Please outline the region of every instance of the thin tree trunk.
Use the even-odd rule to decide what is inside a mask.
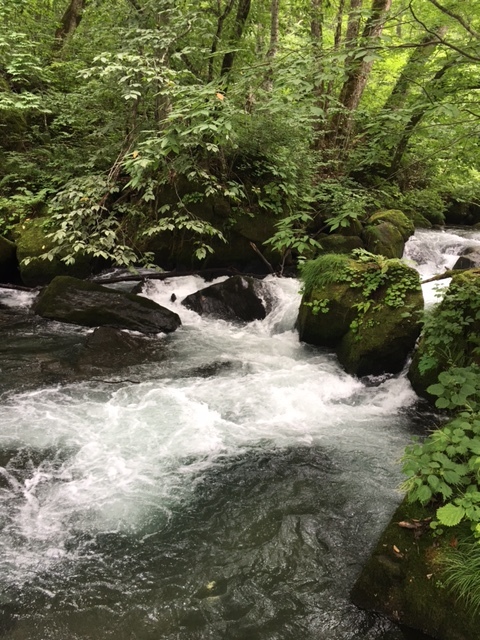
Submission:
[[[222,35],[224,23],[227,18],[231,12],[234,6],[235,0],[228,0],[228,1],[223,12],[219,15],[217,23],[217,27],[211,47],[210,55],[208,65],[208,73],[207,78],[209,82],[213,81],[215,56]]]
[[[82,19],[84,10],[87,0],[71,0],[66,10],[61,19],[60,24],[55,33],[55,42],[54,49],[57,51],[61,50],[67,41],[74,33],[78,27]]]
[[[435,51],[439,41],[434,38],[430,34],[426,34],[417,47],[413,51],[409,59],[403,68],[397,80],[393,89],[383,107],[384,112],[399,108],[404,105],[411,85],[422,73],[428,61]],[[444,36],[448,27],[442,27],[437,30],[440,37]]]
[[[419,123],[429,110],[429,105],[425,105],[415,110],[403,130],[401,137],[394,150],[388,173],[390,177],[394,176],[400,168],[402,160],[408,147],[412,134]],[[430,86],[434,87],[444,76],[450,69],[458,65],[458,61],[450,61],[440,68],[436,73],[430,82]]]
[[[347,48],[351,48],[356,45],[360,30],[363,0],[350,0],[350,6],[349,10],[346,34],[345,40]]]
[[[280,0],[271,0],[271,15],[270,38],[269,48],[266,55],[268,66],[264,83],[264,87],[267,91],[271,91],[273,87],[273,69],[272,64],[278,49],[279,27],[279,14]]]
[[[339,101],[343,110],[339,112],[333,123],[333,135],[335,139],[342,138],[344,149],[348,147],[354,121],[354,113],[358,107],[373,65],[373,60],[362,57],[355,58],[354,44],[351,39],[358,28],[359,17],[349,20],[349,30],[347,27],[347,46],[353,51],[346,63],[348,68],[347,76],[339,96]],[[393,0],[372,0],[371,12],[363,30],[359,44],[370,45],[378,39],[382,33],[386,18]],[[351,0],[351,6],[355,1]]]
[[[230,40],[230,46],[233,48],[238,45],[241,39],[250,10],[251,4],[251,0],[239,0],[232,36]],[[236,52],[232,50],[226,53],[222,61],[221,70],[221,77],[227,76],[230,72],[233,66]]]

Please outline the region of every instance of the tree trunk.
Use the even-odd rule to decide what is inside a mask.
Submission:
[[[266,55],[268,66],[264,83],[264,87],[267,91],[271,91],[273,87],[273,72],[272,63],[276,55],[278,47],[279,25],[279,10],[280,0],[271,0],[271,16],[270,39],[269,48]]]
[[[404,127],[402,135],[393,152],[391,163],[388,172],[389,177],[393,177],[398,171],[412,135],[417,126],[429,110],[429,105],[425,105],[414,110],[408,122]],[[458,66],[459,62],[454,60],[448,62],[440,69],[436,73],[428,85],[433,88],[444,76],[451,68]],[[432,101],[432,107],[436,103]]]
[[[350,0],[350,6],[345,41],[349,49],[356,45],[360,31],[361,15],[363,0]]]
[[[208,74],[207,76],[208,82],[212,82],[214,75],[214,67],[215,55],[218,47],[218,43],[220,42],[222,35],[224,23],[227,18],[231,12],[234,6],[235,0],[228,0],[226,5],[222,13],[218,17],[217,23],[217,27],[211,47],[209,60],[208,65]]]
[[[55,44],[54,48],[58,51],[62,49],[66,42],[74,33],[78,27],[82,19],[84,10],[87,0],[71,0],[60,22],[60,24],[55,34]]]
[[[417,47],[413,51],[409,59],[403,68],[399,76],[393,89],[383,107],[384,112],[400,108],[405,104],[409,91],[410,87],[420,76],[439,43],[432,35],[426,34]],[[441,38],[445,35],[447,28],[442,27],[435,31]]]
[[[354,15],[350,14],[349,23],[347,29],[347,47],[353,51],[346,62],[347,70],[347,77],[340,92],[339,101],[342,109],[334,119],[332,129],[332,134],[335,141],[341,139],[343,148],[348,148],[354,121],[354,112],[358,107],[374,62],[368,56],[358,57],[358,46],[371,46],[381,35],[388,12],[393,0],[372,0],[371,12],[363,31],[357,47],[352,39],[359,28],[359,17],[358,12]],[[361,4],[356,0],[351,0],[351,9],[355,3],[355,10]]]
[[[230,41],[230,45],[232,48],[236,47],[241,39],[250,10],[251,4],[251,0],[239,0],[233,31]],[[229,51],[223,57],[221,69],[221,77],[224,77],[228,75],[232,69],[235,56],[235,51]]]

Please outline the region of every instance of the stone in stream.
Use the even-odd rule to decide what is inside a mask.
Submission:
[[[143,297],[110,289],[97,284],[66,276],[58,276],[41,292],[34,306],[34,312],[45,318],[58,321],[93,327],[106,325],[112,327],[137,331],[147,334],[153,334],[162,332],[167,333],[175,331],[181,324],[179,316],[175,313],[159,305],[153,301]]]
[[[480,267],[480,247],[467,247],[462,253],[457,260],[453,268],[455,270],[471,269]]]
[[[123,369],[132,366],[163,359],[163,341],[150,337],[134,335],[118,329],[104,326],[96,328],[87,338],[80,351],[75,364],[75,370],[83,377],[89,377]]]
[[[389,260],[363,252],[357,259],[341,254],[324,255],[306,264],[304,268],[304,292],[297,322],[300,339],[311,344],[335,349],[340,362],[348,373],[360,376],[400,372],[409,353],[413,349],[420,330],[420,314],[423,309],[423,297],[417,271],[398,260]]]
[[[213,316],[228,321],[240,320],[246,322],[264,319],[272,307],[272,301],[267,287],[260,281],[252,277],[238,275],[230,278],[223,282],[211,285],[187,296],[182,302],[183,305],[201,315]]]
[[[366,249],[372,253],[384,255],[389,258],[401,258],[403,253],[406,240],[414,233],[415,229],[413,222],[401,211],[397,210],[382,210],[376,212],[370,216],[362,233],[362,238],[365,244]]]

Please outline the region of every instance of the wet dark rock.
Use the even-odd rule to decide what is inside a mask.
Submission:
[[[458,259],[453,267],[455,270],[476,268],[480,267],[480,248],[476,247],[467,247],[462,253]]]
[[[195,377],[208,378],[220,375],[224,372],[228,372],[232,371],[235,367],[235,363],[231,361],[214,361],[214,362],[195,367],[184,372],[181,374],[185,377]]]
[[[272,301],[267,287],[260,281],[254,278],[240,275],[229,278],[224,282],[212,285],[186,297],[181,304],[201,315],[207,315],[230,321],[240,320],[246,322],[265,318],[272,307]]]
[[[93,375],[103,372],[108,372],[161,359],[163,358],[162,341],[130,334],[112,327],[100,327],[87,337],[80,352],[75,368],[80,373]]]
[[[181,324],[179,316],[175,313],[146,298],[132,294],[115,291],[94,283],[80,280],[66,276],[58,276],[41,293],[33,309],[39,315],[45,318],[91,327],[107,325],[112,327],[137,331],[148,334],[164,332],[168,333],[176,330]]]

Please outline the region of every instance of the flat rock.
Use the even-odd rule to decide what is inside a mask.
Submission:
[[[35,313],[45,318],[90,327],[106,326],[137,331],[145,334],[166,333],[175,331],[181,324],[179,316],[175,313],[146,298],[133,294],[116,291],[91,282],[81,280],[67,276],[58,276],[41,292],[34,306]]]

